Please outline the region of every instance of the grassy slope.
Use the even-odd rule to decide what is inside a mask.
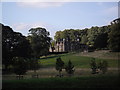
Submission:
[[[116,75],[96,75],[92,76],[86,76],[78,77],[74,77],[68,78],[70,77],[62,78],[45,78],[35,79],[31,79],[15,80],[4,80],[3,83],[3,89],[9,88],[7,89],[16,88],[34,88],[34,89],[35,90],[35,88],[105,88],[105,87],[109,88],[113,88],[114,86],[114,88],[119,87],[118,82],[118,76]]]
[[[68,61],[71,60],[75,67],[78,68],[89,68],[90,67],[89,62],[90,64],[91,57],[81,56],[79,56],[75,54],[65,54],[61,55],[57,55],[60,56],[61,56],[62,59],[65,63],[66,65]],[[44,58],[40,59],[41,63],[42,66],[47,67],[54,67],[55,65],[57,56],[50,56],[48,58]],[[96,58],[96,61],[99,62],[100,60],[104,60],[108,61],[109,68],[110,67],[117,67],[118,60],[113,59],[115,60],[112,59],[102,59]]]

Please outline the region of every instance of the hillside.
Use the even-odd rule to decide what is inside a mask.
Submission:
[[[55,67],[56,59],[57,57],[61,57],[62,59],[65,63],[66,65],[68,61],[71,60],[73,64],[76,68],[90,68],[90,65],[91,57],[95,57],[97,62],[99,62],[101,60],[106,60],[108,62],[109,68],[114,67],[116,68],[118,65],[118,55],[117,55],[118,53],[109,52],[107,51],[102,50],[93,52],[77,53],[74,53],[62,54],[50,56],[48,56],[45,58],[41,58],[40,61],[42,67]]]

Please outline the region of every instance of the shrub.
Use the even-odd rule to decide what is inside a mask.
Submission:
[[[95,58],[92,58],[91,62],[90,63],[92,71],[92,74],[96,74],[98,69],[97,64],[95,60]]]
[[[62,74],[61,74],[63,67],[64,69],[64,63],[61,59],[60,57],[56,59],[56,70],[59,71],[59,75],[61,78]]]
[[[100,72],[101,70],[104,75],[107,71],[108,65],[107,61],[103,60],[105,61],[100,61],[98,68],[100,69]]]
[[[66,71],[69,75],[70,76],[74,73],[75,69],[74,70],[74,65],[71,64],[73,63],[69,60],[68,64],[65,68]]]

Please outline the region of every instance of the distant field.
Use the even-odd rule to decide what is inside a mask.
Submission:
[[[34,88],[34,90],[40,88],[113,88],[115,89],[119,87],[118,82],[118,75],[114,74],[116,75],[100,75],[88,76],[74,77],[68,78],[70,77],[58,78],[47,78],[31,79],[15,80],[3,80],[3,89],[11,89],[13,90],[13,88],[16,89],[14,88],[18,89],[17,88],[21,89],[19,88],[24,89],[22,88],[30,89]]]
[[[70,54],[65,54],[57,55],[49,56],[45,58],[40,59],[40,60],[42,67],[55,67],[56,59],[56,58],[60,56],[65,63],[66,65],[68,61],[71,60],[73,64],[76,68],[90,68],[90,65],[91,57],[94,57],[96,55],[92,56],[93,55],[89,56],[91,55],[87,56],[84,56],[84,54],[78,53],[68,53]],[[107,58],[109,59],[105,58],[95,57],[96,58],[96,62],[99,62],[100,60],[104,60],[108,61],[108,67],[110,68],[114,68],[118,67],[118,60],[117,59],[113,59]],[[97,54],[95,51],[94,54]]]

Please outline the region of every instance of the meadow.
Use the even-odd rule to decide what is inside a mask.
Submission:
[[[39,60],[41,64],[41,67],[55,67],[56,62],[56,58],[58,57],[62,57],[61,58],[64,62],[66,65],[70,59],[71,61],[75,67],[76,68],[90,68],[90,66],[91,58],[95,56],[99,56],[98,55],[95,51],[94,53],[96,55],[92,56],[94,55],[89,56],[91,55],[87,56],[84,55],[86,54],[76,53],[69,53],[67,54],[53,55],[45,57],[44,57]],[[103,53],[102,56],[104,54],[104,56],[99,57],[95,57],[97,63],[101,60],[106,60],[108,63],[108,67],[110,68],[114,68],[118,67],[118,59],[115,59],[111,58],[113,59],[107,58],[103,58],[106,57],[106,53]],[[109,53],[110,55],[109,56],[115,57],[114,54]],[[91,53],[86,53],[89,54]]]
[[[24,74],[24,79],[18,80],[16,79],[15,74],[7,75],[3,75],[3,86],[5,89],[16,88],[32,88],[36,89],[41,88],[115,88],[119,87],[118,82],[118,59],[111,58],[113,59],[107,58],[106,59],[106,54],[108,56],[109,55],[115,57],[116,57],[115,54],[112,54],[107,52],[107,54],[105,53],[101,53],[102,58],[98,57],[96,57],[97,53],[95,52],[94,51],[94,55],[88,55],[92,53],[70,53],[55,55],[50,55],[45,57],[41,57],[39,60],[41,67],[38,71],[37,69],[37,73],[39,76],[39,78],[33,78],[30,76],[34,74],[34,72],[33,70],[29,70],[26,74],[25,76]],[[63,60],[65,64],[66,65],[70,59],[75,68],[75,71],[73,76],[72,77],[68,77],[68,75],[63,68],[62,74],[65,76],[61,78],[60,77],[56,77],[56,76],[58,73],[55,68],[56,60],[59,56]],[[90,63],[92,57],[94,57],[97,63],[101,60],[106,60],[108,63],[108,72],[104,74],[94,74],[96,75],[91,74]]]

